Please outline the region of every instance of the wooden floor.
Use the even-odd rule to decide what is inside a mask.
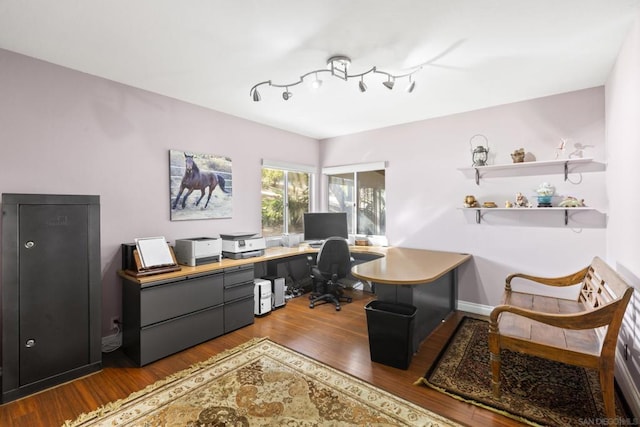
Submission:
[[[463,314],[455,313],[423,342],[418,353],[414,355],[408,371],[370,362],[365,306],[374,296],[358,290],[350,292],[355,300],[337,312],[331,305],[320,305],[310,310],[306,296],[290,299],[286,306],[255,320],[254,324],[140,368],[135,367],[131,361],[119,351],[103,355],[103,371],[19,400],[0,406],[0,426],[56,426],[85,412],[89,412],[106,403],[122,398],[166,376],[242,343],[253,337],[264,337],[339,369],[419,405],[465,425],[476,426],[517,426],[522,424],[466,403],[461,402],[423,386],[413,385],[414,381],[423,375],[446,342]]]

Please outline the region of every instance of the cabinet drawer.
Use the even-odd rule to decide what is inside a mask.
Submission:
[[[223,279],[221,273],[209,275],[171,283],[143,288],[141,292],[140,313],[141,327],[149,325],[221,304],[223,300]]]
[[[248,325],[254,323],[254,300],[253,295],[251,297],[238,300],[224,305],[224,333],[226,333]]]
[[[253,297],[255,284],[253,278],[250,281],[242,283],[224,285],[224,303],[238,299],[249,297]]]
[[[245,282],[249,281],[253,281],[254,277],[254,268],[252,264],[242,266],[226,268],[224,270],[224,285],[226,286]]]
[[[222,305],[192,314],[156,324],[142,329],[140,333],[140,355],[138,363],[141,366],[187,348],[222,335],[224,330],[224,314]]]

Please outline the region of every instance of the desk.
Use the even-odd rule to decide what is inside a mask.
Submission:
[[[227,284],[234,286],[228,289],[237,289],[236,284],[252,288],[253,264],[317,253],[318,249],[301,246],[294,248],[276,247],[268,248],[263,256],[241,259],[223,259],[218,262],[192,267],[182,265],[180,270],[148,276],[134,277],[122,271],[118,272],[123,282],[123,313],[124,335],[123,347],[141,365],[224,333],[253,320],[253,307],[242,299],[227,297]],[[413,350],[417,351],[420,343],[456,307],[457,293],[456,268],[471,258],[471,255],[406,248],[353,246],[349,249],[355,254],[362,254],[380,257],[354,266],[351,273],[358,279],[374,283],[376,296],[383,301],[407,303],[417,307],[414,334]],[[220,330],[212,330],[212,324],[226,323],[233,318],[235,323]],[[168,337],[175,337],[183,342],[170,343]],[[206,331],[208,335],[197,335],[194,331]],[[153,336],[149,340],[145,334]],[[223,283],[226,291],[221,290]]]
[[[457,267],[469,260],[471,256],[467,254],[392,247],[385,250],[384,257],[354,266],[351,271],[354,277],[372,282],[377,297],[381,301],[410,304],[417,308],[414,328],[413,349],[415,353],[418,349],[420,344],[451,312],[455,311],[457,304]]]

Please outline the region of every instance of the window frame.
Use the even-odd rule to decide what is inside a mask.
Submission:
[[[353,201],[352,212],[352,217],[350,226],[351,230],[358,231],[358,209],[357,205],[358,201],[358,184],[357,177],[358,173],[367,172],[371,172],[380,170],[384,170],[385,174],[385,193],[386,191],[387,161],[385,161],[378,162],[362,163],[345,165],[328,167],[324,167],[320,170],[323,178],[324,188],[322,192],[324,199],[323,203],[325,210],[328,211],[329,205],[329,175],[353,174],[354,178],[354,191],[355,200]],[[371,235],[371,237],[386,237],[386,233],[385,235]],[[362,235],[358,233],[353,233],[353,235]],[[386,194],[385,196],[385,203],[386,201]]]
[[[313,212],[315,204],[315,195],[317,194],[316,183],[317,168],[315,166],[278,161],[274,160],[262,159],[261,166],[261,179],[263,169],[279,170],[284,172],[283,193],[283,205],[284,209],[283,216],[283,234],[265,237],[267,243],[279,244],[282,240],[282,236],[289,234],[289,220],[290,216],[289,209],[289,190],[288,173],[305,173],[309,174],[309,182],[308,186],[309,192],[309,199],[308,212]],[[263,229],[262,224],[262,213],[261,216],[261,234]],[[303,234],[295,232],[291,234]],[[261,207],[262,205],[262,195],[261,197]],[[261,183],[261,191],[263,190]]]

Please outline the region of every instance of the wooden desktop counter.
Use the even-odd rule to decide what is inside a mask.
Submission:
[[[457,267],[471,259],[471,255],[465,254],[417,249],[391,247],[352,246],[350,249],[353,255],[360,263],[353,266],[352,273],[356,278],[370,283],[378,299],[382,301],[411,304],[417,308],[414,328],[413,351],[417,351],[421,342],[452,312],[456,309],[457,295]],[[223,259],[218,262],[193,267],[181,266],[180,270],[147,276],[136,277],[120,270],[119,274],[123,280],[123,316],[135,319],[132,331],[136,334],[134,343],[135,357],[141,365],[165,353],[169,354],[170,349],[161,349],[157,352],[158,356],[150,356],[146,362],[139,355],[140,330],[144,328],[140,321],[140,301],[144,300],[142,294],[150,295],[161,285],[167,285],[184,298],[185,285],[175,288],[180,283],[196,283],[200,281],[210,280],[227,283],[227,276],[241,276],[243,280],[253,273],[253,264],[301,256],[318,252],[318,250],[305,245],[293,248],[279,247],[268,248],[263,256],[241,259]],[[193,285],[197,292],[204,292],[205,287]],[[248,315],[252,316],[252,308],[247,307]],[[201,301],[194,295],[194,304]]]

